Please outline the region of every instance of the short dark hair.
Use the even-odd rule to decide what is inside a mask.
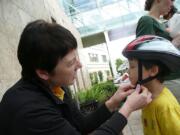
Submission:
[[[160,81],[162,84],[164,82],[167,76],[171,73],[168,67],[160,61],[156,60],[148,60],[138,59],[134,57],[128,57],[129,60],[138,60],[139,61],[140,60],[143,67],[144,65],[144,68],[148,70],[149,68],[150,70],[153,66],[157,65],[155,66],[158,66],[159,70],[158,75],[156,79]]]
[[[49,23],[43,20],[35,20],[37,21],[30,22],[24,29],[21,35],[18,47],[18,51],[17,52],[19,63],[21,64],[22,68],[22,77],[27,78],[37,77],[36,73],[35,72],[36,69],[41,69],[45,70],[49,73],[53,71],[53,70],[57,64],[58,60],[61,59],[70,51],[77,48],[77,42],[75,38],[70,31],[56,23]]]
[[[178,9],[173,5],[172,4],[171,9],[168,13],[169,14],[164,15],[163,18],[166,19],[170,19],[177,11],[178,13]]]
[[[147,70],[151,68],[156,65],[157,67],[158,65],[159,70],[158,74],[157,79],[158,80],[162,83],[163,83],[165,79],[170,73],[170,70],[166,67],[168,66],[166,66],[161,62],[157,60],[141,60],[142,65],[146,68],[144,69],[148,69]]]
[[[150,11],[151,8],[153,3],[154,3],[154,0],[146,0],[145,3],[144,11],[145,10],[146,11]]]

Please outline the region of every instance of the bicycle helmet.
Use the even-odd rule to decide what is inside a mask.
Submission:
[[[169,70],[170,72],[174,72],[180,70],[180,51],[169,41],[164,38],[152,35],[145,35],[137,38],[128,44],[124,49],[122,53],[127,58],[134,58],[138,59],[138,69],[139,67],[138,76],[138,83],[142,84],[143,83],[147,82],[157,77],[157,76],[147,78],[144,80],[142,80],[142,67],[141,60],[155,60],[159,61],[165,65]]]

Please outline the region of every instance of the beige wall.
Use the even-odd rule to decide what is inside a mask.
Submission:
[[[76,38],[77,39],[79,48],[82,48],[82,44],[80,36],[78,32],[64,13],[59,7],[58,2],[58,0],[0,0],[0,100],[5,91],[17,81],[20,77],[20,73],[21,69],[19,63],[18,63],[16,54],[18,42],[21,33],[26,24],[31,21],[38,19],[44,19],[48,21],[51,21],[51,16],[60,24],[64,26],[70,30]],[[87,77],[86,68],[84,67],[78,74],[78,84],[80,88],[87,87],[89,86],[89,78]],[[85,81],[82,81],[82,78],[85,78]],[[83,73],[84,77],[81,77]],[[75,87],[78,88],[77,84]]]

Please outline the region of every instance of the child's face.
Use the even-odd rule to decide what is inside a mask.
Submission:
[[[132,59],[130,60],[129,58],[128,62],[129,60],[129,68],[128,72],[129,74],[129,78],[131,82],[131,84],[136,85],[136,84],[138,80],[138,61],[136,59]],[[143,74],[142,79],[146,78],[150,76],[150,70],[148,70],[143,67],[142,70],[143,70],[142,73],[143,71],[142,76]]]

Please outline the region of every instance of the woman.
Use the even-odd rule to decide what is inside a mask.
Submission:
[[[136,37],[138,37],[144,35],[155,35],[166,38],[167,39],[170,41],[173,41],[174,45],[176,43],[174,42],[172,37],[171,37],[169,32],[166,29],[165,25],[160,22],[160,18],[161,14],[163,16],[167,14],[168,14],[171,9],[172,5],[173,7],[173,1],[175,0],[146,0],[145,3],[145,10],[148,11],[149,11],[147,15],[141,17],[138,22],[136,30]],[[175,79],[180,77],[180,72],[176,72],[178,73],[174,73],[169,76],[168,79],[169,80]],[[170,83],[168,86],[171,87],[172,87]],[[177,84],[180,86],[180,83]],[[178,82],[180,81],[175,81]]]
[[[81,114],[69,95],[69,91],[68,86],[74,84],[75,80],[77,76],[77,72],[82,66],[77,56],[77,41],[70,31],[56,23],[49,23],[43,20],[37,20],[28,24],[23,31],[19,42],[17,54],[19,62],[22,68],[22,76],[20,80],[5,93],[0,104],[0,134],[3,135],[85,135],[93,132],[93,135],[119,135],[119,134],[127,123],[127,119],[132,112],[143,107],[151,101],[151,94],[145,87],[138,87],[135,91],[131,89],[134,87],[130,85],[122,86],[116,91],[114,95],[103,104],[94,112],[85,116]],[[128,98],[121,108],[119,108],[120,103],[128,96]]]
[[[142,16],[138,22],[136,30],[136,37],[138,37],[144,35],[155,35],[163,37],[171,41],[172,39],[169,34],[166,30],[165,26],[159,22],[161,21],[159,20],[161,15],[166,15],[171,9],[173,3],[172,0],[146,0],[145,3],[145,10],[150,12],[147,14],[149,15]]]

